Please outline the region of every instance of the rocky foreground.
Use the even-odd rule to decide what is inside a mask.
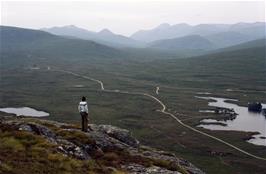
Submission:
[[[41,173],[106,173],[121,174],[125,173],[140,174],[180,174],[178,173],[200,174],[204,173],[189,162],[183,159],[176,157],[175,154],[157,150],[152,148],[140,145],[139,141],[132,137],[130,132],[127,130],[108,125],[90,125],[91,129],[88,133],[81,132],[77,125],[68,124],[51,121],[28,118],[14,118],[7,117],[0,120],[0,173],[11,174],[20,173],[18,174]]]

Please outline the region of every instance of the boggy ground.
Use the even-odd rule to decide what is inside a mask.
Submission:
[[[176,155],[187,159],[208,173],[264,173],[265,169],[265,162],[250,158],[220,143],[188,130],[161,113],[156,111],[160,106],[155,102],[146,97],[118,94],[106,93],[98,90],[100,86],[94,82],[84,80],[74,76],[58,72],[54,72],[45,70],[46,66],[37,71],[24,69],[18,69],[5,72],[2,77],[1,91],[2,99],[0,102],[2,107],[16,107],[27,106],[46,111],[52,115],[46,119],[55,120],[65,122],[78,123],[80,119],[77,109],[77,103],[82,95],[87,96],[90,106],[90,117],[93,122],[99,124],[110,124],[131,130],[134,134],[143,144],[165,150],[174,152]],[[241,102],[249,99],[263,97],[258,93],[249,93],[245,97],[242,92],[227,92],[222,89],[187,88],[180,86],[175,86],[161,85],[158,97],[167,105],[170,112],[178,112],[186,115],[179,115],[179,118],[191,126],[196,126],[202,117],[207,118],[220,117],[216,115],[197,113],[200,108],[208,109],[207,105],[207,101],[198,99],[194,97],[199,92],[205,91],[210,92],[219,97],[226,97],[239,98]],[[104,81],[108,89],[121,89],[129,91],[136,91],[147,92],[155,95],[155,84],[137,80],[127,81],[119,76],[103,75],[92,72],[82,73]],[[230,131],[211,131],[199,128],[198,129],[218,137],[253,154],[264,157],[266,154],[265,147],[252,145],[244,141],[251,135],[251,133]],[[77,83],[85,86],[81,88],[75,87]]]

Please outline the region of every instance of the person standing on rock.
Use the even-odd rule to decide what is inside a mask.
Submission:
[[[86,100],[86,99],[83,95],[82,99],[79,104],[78,107],[79,112],[81,116],[82,121],[81,125],[82,123],[82,131],[87,132],[88,130],[88,106]]]

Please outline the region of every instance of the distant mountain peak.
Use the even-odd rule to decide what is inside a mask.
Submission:
[[[155,28],[163,29],[171,27],[171,25],[167,23],[163,23],[158,26]]]
[[[56,26],[49,28],[41,28],[41,30],[52,30],[57,29],[55,30],[60,29],[82,29],[74,25],[65,25],[63,26]]]
[[[113,33],[108,29],[104,28],[106,29],[103,29],[97,33],[101,34],[115,34]]]
[[[71,28],[79,28],[77,26],[73,25],[67,25],[62,27]]]
[[[175,26],[191,26],[189,24],[185,23],[179,23],[177,24],[173,25]]]

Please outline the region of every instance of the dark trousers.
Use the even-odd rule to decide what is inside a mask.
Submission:
[[[87,132],[88,130],[88,114],[86,112],[82,112],[80,113],[82,120],[82,124],[81,122],[82,127],[82,131]]]

